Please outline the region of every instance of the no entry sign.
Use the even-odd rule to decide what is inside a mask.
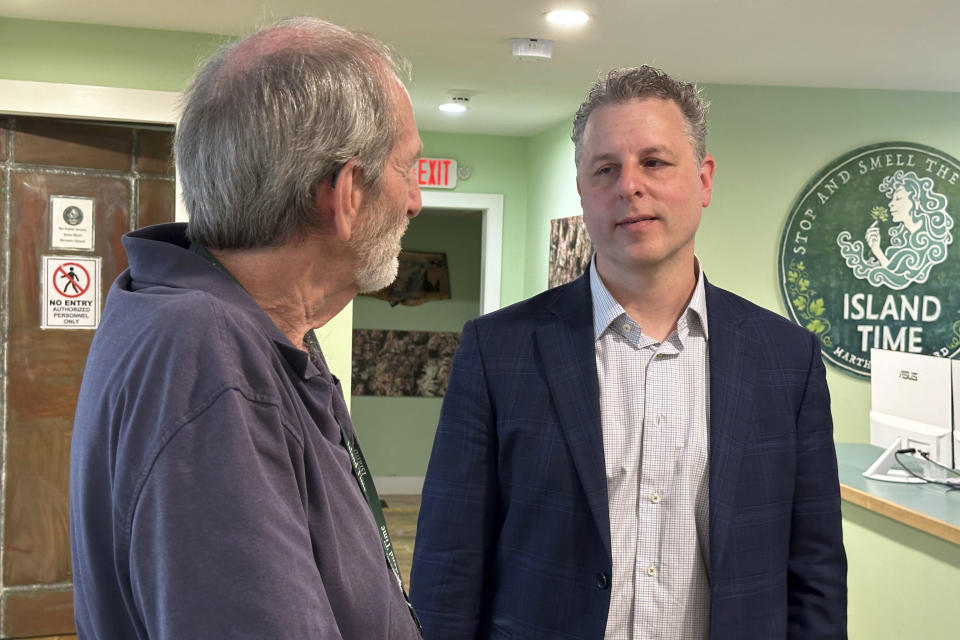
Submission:
[[[42,279],[42,296],[41,329],[95,329],[98,325],[100,313],[100,258],[69,256],[43,256]]]

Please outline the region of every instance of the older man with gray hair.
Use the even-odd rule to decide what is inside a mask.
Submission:
[[[404,63],[378,41],[313,18],[285,20],[222,49],[207,61],[188,90],[174,150],[191,223],[149,227],[124,237],[130,267],[113,283],[87,362],[76,413],[71,462],[71,524],[77,629],[81,638],[273,638],[416,639],[419,627],[404,593],[379,504],[336,378],[330,373],[312,330],[325,324],[359,292],[380,289],[395,278],[400,237],[422,204],[413,168],[422,152],[409,98],[398,76]]]

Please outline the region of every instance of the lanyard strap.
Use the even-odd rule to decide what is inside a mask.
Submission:
[[[352,469],[361,491],[371,511],[378,528],[380,541],[383,548],[386,561],[397,582],[409,611],[418,629],[422,634],[422,626],[406,592],[382,509],[380,499],[364,456],[356,438],[350,438],[335,411],[334,416],[340,429],[341,435],[341,441],[348,454]],[[309,331],[304,337],[304,341],[308,348],[321,354],[319,342],[313,332]]]
[[[356,438],[351,440],[334,410],[333,415],[340,429],[342,444],[348,453],[352,469],[361,491],[371,511],[378,528],[379,536],[387,564],[396,579],[409,611],[418,629],[422,635],[422,626],[405,589],[383,513],[379,497],[367,464]],[[239,284],[233,276],[206,247],[198,243],[191,243],[190,250],[198,255]],[[310,351],[322,354],[319,343],[313,331],[308,331],[304,337],[304,342]]]

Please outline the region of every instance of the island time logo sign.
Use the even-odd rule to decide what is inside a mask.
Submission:
[[[781,291],[791,319],[818,335],[824,357],[833,364],[854,375],[869,376],[871,347],[955,358],[960,351],[960,242],[954,240],[960,223],[960,162],[939,150],[912,143],[890,142],[861,147],[837,159],[809,182],[792,207],[781,236],[778,273]]]

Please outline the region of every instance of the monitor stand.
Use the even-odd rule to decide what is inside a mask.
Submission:
[[[873,464],[862,473],[864,477],[875,480],[902,483],[924,483],[925,481],[912,475],[901,467],[896,460],[896,452],[903,448],[901,438],[898,437],[877,459]]]

